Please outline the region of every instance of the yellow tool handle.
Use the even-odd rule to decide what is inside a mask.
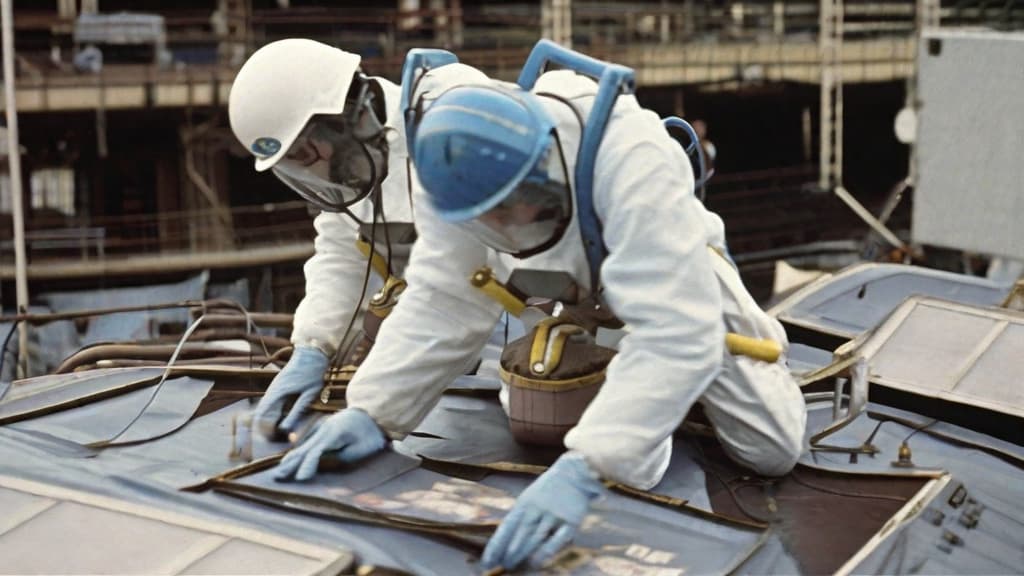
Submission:
[[[774,340],[753,338],[734,333],[727,333],[725,340],[728,351],[734,355],[741,355],[766,362],[773,363],[778,360],[782,352],[782,346]],[[517,317],[521,314],[526,307],[525,303],[515,296],[500,282],[494,278],[492,270],[485,266],[477,270],[470,278],[471,284],[501,304],[508,312]],[[547,340],[547,330],[552,325],[547,325],[540,327],[544,333],[540,338],[535,339],[531,352],[531,364],[536,363],[543,355],[546,350]]]
[[[356,242],[356,246],[364,256],[371,259],[371,265],[381,278],[386,279],[391,275],[388,272],[387,262],[381,254],[374,250],[371,250],[370,244],[360,238]]]
[[[525,303],[513,294],[500,282],[493,276],[493,272],[490,268],[485,266],[477,270],[470,278],[471,284],[502,305],[508,312],[514,316],[519,317],[526,307]]]
[[[733,333],[727,333],[725,339],[727,348],[730,353],[734,355],[743,355],[754,359],[772,363],[776,362],[779,358],[782,352],[782,348],[780,344],[774,340],[753,338]]]

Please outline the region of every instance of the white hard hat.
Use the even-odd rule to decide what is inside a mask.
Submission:
[[[257,171],[267,170],[283,157],[312,116],[319,114],[340,114],[344,109],[346,97],[361,60],[360,56],[309,39],[286,39],[267,44],[255,52],[240,69],[231,88],[229,99],[229,118],[231,127],[236,137],[248,151],[256,156],[255,167]]]

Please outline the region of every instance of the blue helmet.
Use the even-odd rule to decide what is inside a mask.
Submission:
[[[495,86],[458,86],[439,96],[420,116],[411,152],[420,181],[441,218],[451,222],[459,222],[478,217],[503,201],[522,183],[535,179],[542,182],[547,180],[546,160],[552,144],[554,123],[533,95],[520,89]]]

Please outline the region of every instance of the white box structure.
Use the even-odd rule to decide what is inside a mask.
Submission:
[[[924,35],[919,47],[917,165],[912,224],[913,242],[1020,259],[1024,259],[1024,34],[937,30]]]

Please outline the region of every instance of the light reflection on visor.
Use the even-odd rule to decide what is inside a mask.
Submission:
[[[560,145],[556,146],[557,139],[552,137],[552,143],[541,157],[533,171],[499,204],[478,217],[457,224],[490,248],[520,257],[527,257],[544,250],[557,242],[572,216],[571,192],[567,184],[567,175]]]
[[[314,116],[302,131],[283,158],[273,166],[272,170],[275,175],[305,199],[322,210],[333,212],[345,211],[347,207],[367,197],[382,179],[388,150],[380,122],[370,108],[367,99],[352,115],[358,117],[347,119],[341,116]]]

